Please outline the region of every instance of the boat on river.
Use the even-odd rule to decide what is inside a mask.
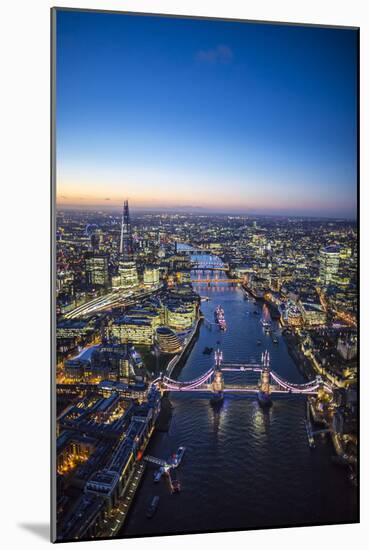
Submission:
[[[170,471],[172,472],[168,472],[169,480],[172,493],[179,493],[181,489],[181,485],[177,475],[176,471]]]
[[[161,466],[154,474],[154,482],[156,482],[156,483],[160,481],[162,476],[164,472],[164,468],[162,467]]]
[[[173,468],[177,468],[180,464],[183,458],[184,454],[186,450],[186,447],[182,446],[180,446],[177,451],[172,457],[170,463],[172,467]]]
[[[271,318],[269,310],[266,304],[264,304],[262,309],[262,313],[260,321],[262,325],[265,330],[266,331],[271,329]]]
[[[226,323],[224,314],[224,310],[223,309],[219,304],[215,310],[214,315],[215,321],[218,325],[221,330],[226,330]]]
[[[151,519],[157,510],[159,503],[160,498],[156,495],[157,496],[154,496],[147,510],[146,515],[147,518]]]

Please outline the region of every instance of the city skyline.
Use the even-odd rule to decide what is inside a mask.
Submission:
[[[132,220],[127,199],[119,213],[67,210],[57,211],[57,404],[58,408],[57,505],[62,512],[57,523],[57,540],[64,541],[214,530],[213,518],[218,506],[216,497],[221,489],[232,513],[225,514],[216,528],[228,529],[286,525],[356,521],[355,488],[357,484],[356,472],[357,292],[357,247],[355,222],[253,218],[137,212]],[[331,434],[336,456],[327,456],[327,441],[319,437],[322,432]],[[276,488],[283,493],[284,506],[264,506],[265,501],[273,502]],[[193,514],[193,491],[203,513]],[[268,471],[275,472],[269,484],[263,482]],[[78,484],[79,490],[70,494],[68,488]],[[351,485],[344,481],[345,469]],[[347,468],[334,468],[335,462]]]
[[[359,367],[358,309],[357,136],[358,29],[125,14],[54,8],[53,13],[53,68],[52,96],[55,106],[52,128],[56,191],[54,250],[55,322],[53,360],[54,393],[52,473],[53,501],[52,541],[60,542],[348,523],[359,521],[358,375]]]
[[[58,18],[57,143],[57,198],[59,207],[117,208],[127,195],[137,208],[201,210],[253,214],[354,218],[356,214],[356,35],[348,30],[185,19],[155,18],[107,13],[95,14],[61,11]]]
[[[133,204],[132,212],[134,216],[139,214],[174,215],[209,217],[213,216],[228,217],[236,217],[248,219],[276,219],[317,220],[331,220],[353,222],[358,220],[355,212],[353,216],[347,215],[337,216],[326,214],[318,215],[317,213],[309,214],[305,212],[300,213],[297,211],[292,213],[284,212],[275,212],[271,213],[265,212],[248,211],[237,208],[228,210],[220,208],[211,208],[188,205],[189,206],[181,205],[170,207],[138,206],[137,204]],[[118,202],[115,206],[107,203],[94,205],[88,204],[58,204],[57,207],[58,212],[69,211],[99,213],[109,213],[114,216],[121,211],[121,207]]]

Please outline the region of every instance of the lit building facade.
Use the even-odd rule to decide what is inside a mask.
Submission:
[[[305,303],[301,303],[300,308],[301,306],[301,311],[303,320],[305,325],[309,326],[324,325],[326,322],[326,314],[321,305],[315,304]]]
[[[145,285],[148,286],[156,286],[159,284],[160,276],[160,272],[158,268],[156,267],[147,267],[144,272],[144,276],[143,280]]]
[[[182,345],[180,340],[173,330],[167,327],[163,326],[157,328],[156,333],[156,340],[158,344],[161,351],[165,353],[178,353],[182,349]]]
[[[320,262],[319,277],[320,283],[325,286],[329,285],[333,280],[336,273],[338,272],[340,259],[340,248],[337,246],[328,246],[320,250],[320,256],[319,258]]]
[[[165,310],[165,314],[166,324],[172,329],[178,331],[187,330],[192,326],[196,319],[196,304],[192,303],[184,303],[179,305],[175,304],[170,304],[166,306]]]
[[[93,287],[107,287],[109,284],[108,263],[108,259],[106,255],[94,252],[88,252],[86,255],[85,262],[86,282],[88,286]]]
[[[114,282],[114,286],[118,286],[122,288],[130,288],[138,285],[138,277],[136,264],[134,260],[134,254],[132,233],[128,203],[127,199],[124,203],[121,228],[120,249],[120,255],[118,269],[118,277],[115,277]]]
[[[353,360],[357,355],[357,336],[352,336],[350,337],[342,337],[338,339],[337,347],[337,351],[339,352],[341,356],[344,360],[349,361]]]
[[[280,305],[279,310],[281,316],[281,320],[282,324],[286,326],[297,327],[301,327],[303,323],[303,319],[301,310],[296,304],[289,302]]]
[[[112,337],[121,343],[127,343],[147,345],[151,345],[154,340],[154,331],[151,320],[144,318],[138,318],[124,317],[121,319],[117,319],[112,325],[110,330]]]
[[[128,262],[120,259],[118,270],[118,278],[115,279],[115,286],[118,286],[122,288],[129,288],[134,287],[138,285],[138,275],[136,266],[135,262]]]

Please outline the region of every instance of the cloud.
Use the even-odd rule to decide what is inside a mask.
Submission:
[[[110,197],[108,197],[103,200],[107,201],[110,201],[111,200]]]
[[[231,62],[233,58],[233,53],[230,47],[226,45],[219,45],[214,48],[206,50],[200,50],[196,53],[196,57],[197,61],[210,64],[217,64],[215,63],[227,64]]]

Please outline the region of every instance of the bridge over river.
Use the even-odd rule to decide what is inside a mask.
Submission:
[[[291,394],[314,395],[321,389],[330,392],[332,391],[331,387],[319,376],[309,382],[297,384],[286,380],[270,368],[270,356],[268,351],[261,353],[261,360],[259,364],[236,363],[229,363],[223,362],[223,355],[221,351],[216,350],[214,360],[214,366],[195,379],[184,381],[175,380],[167,376],[163,375],[154,380],[152,384],[156,385],[163,392],[167,391],[174,392],[210,392],[213,394],[221,394],[225,392],[250,394],[255,393],[262,392],[269,395],[273,393],[282,394]],[[244,375],[242,382],[227,382],[226,377],[227,373],[238,373]]]
[[[160,496],[160,507],[152,520],[143,520],[153,493],[153,478],[150,471],[143,480],[122,535],[152,535],[213,531],[215,527],[222,530],[304,524],[316,524],[318,518],[323,523],[357,521],[356,493],[339,468],[332,467],[332,447],[324,443],[325,434],[318,436],[313,454],[307,438],[306,419],[306,398],[319,391],[320,378],[307,382],[303,371],[291,356],[278,324],[271,318],[272,333],[266,333],[261,322],[262,305],[246,295],[238,285],[231,282],[208,285],[204,279],[226,278],[226,272],[206,269],[223,263],[220,259],[187,246],[194,268],[191,274],[194,288],[202,297],[201,310],[205,319],[213,320],[215,307],[222,306],[227,323],[226,332],[208,322],[201,323],[197,337],[180,371],[169,370],[153,381],[169,399],[163,401],[171,404],[171,420],[167,433],[155,429],[147,451],[150,457],[167,457],[182,444],[187,450],[179,475],[182,488],[180,498],[172,498],[165,483],[155,485],[155,493]],[[259,405],[257,397],[263,371],[269,386],[274,407],[264,408]],[[216,377],[220,377],[220,391],[224,391],[224,406],[211,408],[208,403],[216,396],[217,388],[214,384]],[[221,349],[224,357],[218,366],[215,356],[204,351]],[[266,366],[261,355],[261,350],[269,350],[271,361]],[[273,336],[278,337],[278,346],[273,341]]]

